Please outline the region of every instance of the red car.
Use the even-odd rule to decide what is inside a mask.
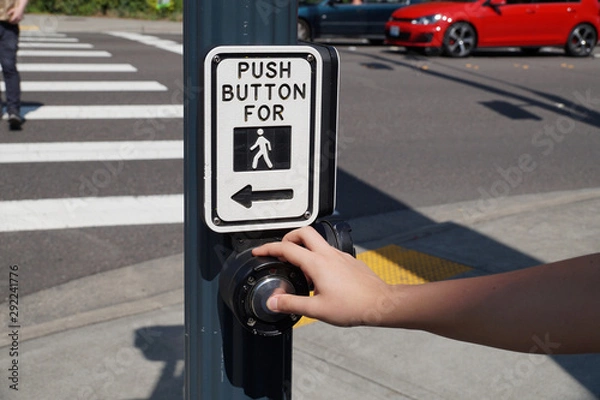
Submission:
[[[600,11],[599,0],[550,1],[546,0],[512,0],[434,1],[407,6],[394,12],[385,27],[386,43],[411,49],[440,48],[444,54],[454,57],[466,57],[477,47],[520,47],[527,52],[534,52],[543,46],[563,46],[568,55],[581,57],[590,55],[597,43],[600,29]]]

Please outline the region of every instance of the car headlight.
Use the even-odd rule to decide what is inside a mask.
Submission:
[[[412,25],[413,24],[418,24],[427,25],[436,23],[438,21],[443,18],[442,14],[436,14],[434,15],[430,15],[421,17],[411,20]]]

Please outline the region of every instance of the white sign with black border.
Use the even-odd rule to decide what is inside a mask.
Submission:
[[[323,61],[320,54],[311,46],[220,46],[213,49],[206,56],[204,68],[205,74],[204,181],[204,219],[209,228],[219,233],[277,229],[291,229],[311,224],[319,214],[320,133]]]

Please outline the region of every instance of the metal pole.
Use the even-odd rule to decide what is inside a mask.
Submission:
[[[184,79],[185,91],[184,114],[185,258],[185,400],[291,399],[291,332],[273,338],[257,337],[250,334],[237,325],[227,307],[223,305],[218,292],[218,276],[223,262],[232,250],[231,237],[225,234],[217,234],[208,229],[202,220],[204,148],[203,133],[204,84],[203,79],[204,58],[210,49],[218,45],[284,45],[296,43],[297,0],[184,0]]]

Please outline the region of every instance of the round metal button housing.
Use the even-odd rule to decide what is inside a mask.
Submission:
[[[219,291],[224,301],[231,310],[242,326],[256,334],[266,336],[278,335],[290,329],[302,316],[291,314],[275,313],[268,309],[266,303],[268,299],[273,293],[278,292],[309,296],[309,290],[308,283],[302,271],[297,267],[291,264],[283,262],[273,257],[253,257],[250,249],[229,257],[224,264],[219,281]]]
[[[267,322],[276,322],[285,317],[285,314],[277,313],[268,309],[267,304],[268,298],[275,293],[288,294],[296,294],[295,290],[292,284],[285,278],[279,275],[271,275],[263,278],[255,284],[249,296],[250,298],[249,303],[253,313],[261,320]]]

